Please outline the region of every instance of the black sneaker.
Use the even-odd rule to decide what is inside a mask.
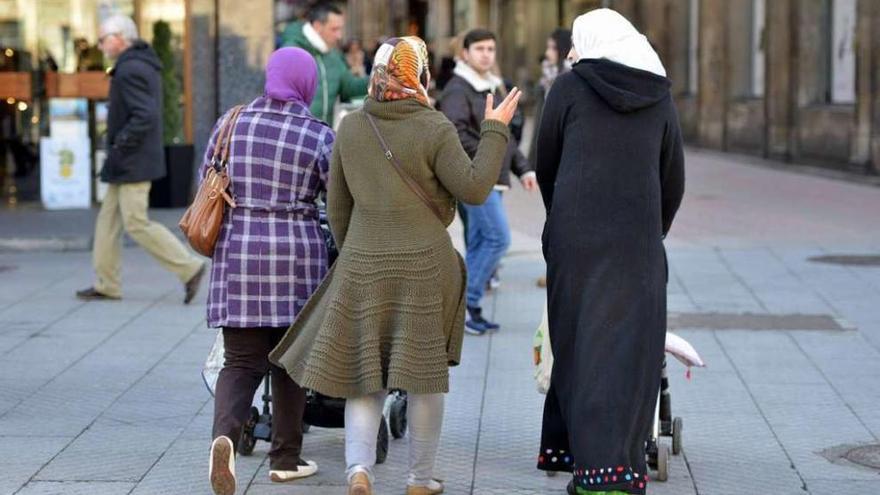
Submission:
[[[470,307],[467,307],[467,316],[465,324],[465,332],[466,332],[472,335],[483,335],[489,330],[481,316],[481,312],[480,308]]]
[[[482,309],[478,307],[468,307],[469,319],[480,325],[489,331],[496,331],[500,329],[500,325],[494,322],[489,321],[482,316]]]
[[[464,331],[471,335],[481,336],[485,334],[488,330],[485,325],[477,321],[467,318],[465,323],[465,327]]]

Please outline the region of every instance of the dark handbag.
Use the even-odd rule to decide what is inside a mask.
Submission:
[[[227,167],[231,135],[242,107],[237,105],[219,130],[211,160],[203,180],[192,203],[186,211],[180,221],[179,226],[185,235],[191,247],[198,253],[208,257],[212,256],[222,226],[226,205],[232,208],[236,206],[235,202],[228,192],[230,185],[230,179],[227,173]]]
[[[390,150],[386,142],[380,132],[372,116],[364,110],[365,115],[381,145],[386,159],[392,163],[398,174],[408,186],[442,223],[446,224],[443,213],[439,207],[431,200],[429,196],[419,185],[402,167],[397,159]],[[451,207],[451,211],[455,212],[455,203]]]

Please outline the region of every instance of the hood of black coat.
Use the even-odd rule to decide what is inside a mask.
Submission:
[[[138,60],[143,62],[152,67],[158,71],[162,69],[162,63],[153,49],[145,42],[141,40],[137,40],[127,49],[120,55],[114,67],[114,72],[118,67],[127,62]]]
[[[627,113],[643,109],[654,105],[669,97],[671,85],[669,79],[647,71],[632,68],[606,59],[585,59],[573,65],[573,71],[584,80],[616,111],[622,113]]]

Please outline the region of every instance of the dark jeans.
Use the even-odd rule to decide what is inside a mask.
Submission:
[[[272,420],[272,445],[269,453],[271,470],[296,470],[300,457],[303,437],[302,420],[305,403],[305,391],[294,382],[285,371],[269,362],[268,355],[284,335],[287,328],[224,328],[225,361],[216,385],[213,433],[213,439],[224,435],[231,438],[237,449],[243,425],[247,420],[254,396],[267,372],[271,369]]]

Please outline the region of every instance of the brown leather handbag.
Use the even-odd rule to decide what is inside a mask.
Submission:
[[[231,137],[242,106],[236,106],[218,132],[211,160],[204,177],[193,201],[179,222],[179,226],[187,238],[190,245],[196,252],[211,258],[222,226],[226,205],[234,209],[236,205],[229,193],[230,181],[227,170]]]

